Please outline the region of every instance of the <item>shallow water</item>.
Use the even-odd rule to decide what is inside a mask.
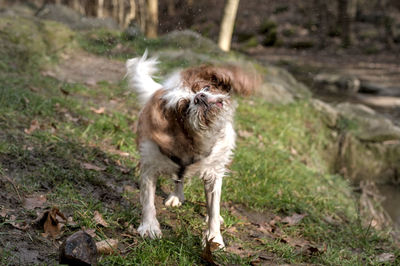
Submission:
[[[383,196],[385,196],[385,199],[382,204],[385,209],[389,214],[395,223],[400,226],[400,186],[390,185],[381,185],[380,184],[379,189]]]

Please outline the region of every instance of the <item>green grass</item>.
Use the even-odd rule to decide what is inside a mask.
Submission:
[[[98,83],[95,90],[82,84],[70,84],[40,75],[41,61],[16,50],[17,67],[27,55],[32,66],[28,68],[11,67],[13,59],[8,56],[0,57],[0,182],[7,175],[15,181],[22,195],[40,192],[47,194],[49,204],[58,206],[63,213],[73,218],[77,225],[66,229],[65,235],[69,235],[83,227],[96,229],[96,241],[114,237],[120,241],[120,252],[100,259],[100,265],[178,265],[206,264],[201,258],[201,234],[205,227],[204,220],[205,210],[203,186],[197,177],[188,180],[185,188],[186,202],[181,208],[159,209],[159,218],[164,236],[162,240],[144,240],[129,229],[131,224],[136,229],[140,221],[140,205],[138,199],[138,156],[133,128],[139,111],[135,96],[128,93],[126,83],[112,84],[105,82]],[[240,99],[235,126],[239,133],[232,170],[224,180],[222,214],[225,219],[223,234],[228,246],[238,243],[246,252],[242,254],[232,252],[220,251],[214,254],[216,261],[225,265],[249,265],[261,251],[272,256],[272,263],[347,265],[379,264],[375,257],[385,252],[393,253],[399,264],[399,249],[395,248],[387,232],[363,227],[358,212],[357,200],[348,182],[340,176],[329,174],[329,166],[325,159],[332,141],[330,131],[322,122],[322,117],[310,106],[308,98],[285,106],[268,104],[262,99],[254,98]],[[163,45],[159,40],[153,41],[142,39],[130,41],[118,32],[99,31],[79,34],[78,42],[87,51],[100,55],[123,59],[143,52],[146,46],[156,50]],[[319,247],[320,252],[310,255],[294,245],[262,235],[252,238],[245,221],[228,207],[241,206],[247,210],[269,217],[290,215],[296,212],[308,215],[299,223],[292,226],[276,222],[282,236],[305,241]],[[13,243],[6,246],[0,241],[0,263],[5,265],[16,260],[11,252]],[[171,68],[190,65],[191,61],[178,60],[160,64],[164,72]],[[157,193],[159,200],[168,192],[169,180],[161,177]],[[93,219],[94,210],[100,212],[110,225],[107,229],[96,224]],[[133,48],[127,54],[111,52],[119,44]],[[29,134],[25,133],[35,119],[41,127]],[[0,234],[7,234],[11,227],[0,220]],[[101,167],[100,171],[86,169],[82,163],[88,163]],[[15,193],[9,183],[3,193]],[[106,107],[103,113],[93,112],[100,107]],[[132,192],[126,192],[126,186],[134,187]],[[120,152],[129,152],[129,157],[122,156]],[[33,239],[42,243],[39,236]],[[65,95],[61,90],[70,92]]]

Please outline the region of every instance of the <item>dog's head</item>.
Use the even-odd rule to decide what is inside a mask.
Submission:
[[[196,131],[201,131],[213,129],[218,129],[224,125],[224,122],[232,120],[234,108],[234,104],[230,96],[234,93],[242,95],[247,95],[251,94],[258,80],[255,75],[251,75],[234,66],[225,67],[205,66],[190,68],[174,74],[165,82],[164,87],[166,91],[163,97],[166,107],[173,111],[185,122],[186,126]]]

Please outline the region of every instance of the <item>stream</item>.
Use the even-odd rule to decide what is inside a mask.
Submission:
[[[379,189],[381,193],[385,198],[385,199],[382,203],[383,206],[395,223],[399,226],[400,226],[400,188],[399,186],[391,185],[379,185]]]

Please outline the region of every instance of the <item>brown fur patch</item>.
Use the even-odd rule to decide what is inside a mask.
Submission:
[[[184,85],[190,87],[192,91],[197,92],[206,86],[210,86],[210,91],[219,90],[220,93],[229,93],[232,89],[233,92],[243,96],[251,95],[260,84],[261,78],[257,73],[246,72],[239,67],[231,65],[223,66],[202,65],[202,66],[187,69],[182,72],[182,80],[184,81]]]
[[[183,165],[190,164],[194,161],[195,157],[200,155],[200,150],[197,146],[196,135],[188,130],[185,123],[185,116],[184,112],[186,103],[183,102],[178,104],[178,108],[165,110],[165,101],[161,98],[164,94],[164,90],[158,90],[146,104],[143,109],[140,115],[138,125],[138,136],[137,140],[138,144],[147,139],[149,139],[156,143],[159,147],[161,152],[170,157],[176,157],[180,159]]]

